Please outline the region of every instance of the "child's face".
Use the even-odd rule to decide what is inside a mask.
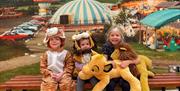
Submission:
[[[110,34],[109,37],[109,41],[114,45],[118,45],[121,41],[121,37],[120,32],[115,30],[115,31],[113,30],[118,28],[114,28]]]
[[[52,37],[51,39],[50,37],[49,44],[50,48],[55,49],[61,48],[60,47],[61,43],[61,39],[58,37]]]
[[[90,41],[89,43],[89,39],[84,39],[80,40],[80,48],[83,50],[91,48]]]

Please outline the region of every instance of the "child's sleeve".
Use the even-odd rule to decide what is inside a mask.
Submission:
[[[50,75],[51,71],[47,69],[47,54],[45,53],[41,56],[40,61],[40,71],[43,76],[47,76]]]
[[[68,52],[66,56],[65,61],[64,74],[66,76],[70,76],[71,78],[75,67],[75,65],[73,59],[73,58],[70,52]]]
[[[112,47],[107,43],[105,43],[102,47],[102,53],[107,55],[111,55],[112,51],[113,51],[113,47]]]
[[[107,59],[112,59],[110,56],[113,51],[113,47],[109,46],[106,42],[102,47],[102,50],[101,50],[104,55],[105,55]]]

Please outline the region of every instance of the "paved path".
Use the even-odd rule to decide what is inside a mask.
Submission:
[[[40,62],[39,61],[39,59],[42,54],[43,53],[37,53],[33,54],[25,56],[16,57],[5,61],[0,61],[0,72],[13,69],[19,67],[30,65],[36,63]]]

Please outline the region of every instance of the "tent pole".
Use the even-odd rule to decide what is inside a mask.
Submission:
[[[157,48],[157,35],[156,31],[157,29],[155,27],[155,51]]]
[[[148,32],[147,27],[146,25],[146,29],[145,34],[146,35],[145,39],[145,43],[146,47],[148,47],[147,40],[148,40],[147,35],[147,30]]]
[[[140,23],[139,35],[139,44],[141,44],[141,39],[142,41],[141,37],[142,33],[141,32],[141,25]]]

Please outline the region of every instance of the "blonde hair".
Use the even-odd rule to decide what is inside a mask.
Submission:
[[[110,34],[114,31],[118,31],[120,35],[121,39],[121,43],[125,42],[124,41],[123,30],[119,27],[120,26],[114,25],[110,27],[106,35],[107,41],[109,41],[109,38]],[[115,29],[116,28],[118,29]]]

